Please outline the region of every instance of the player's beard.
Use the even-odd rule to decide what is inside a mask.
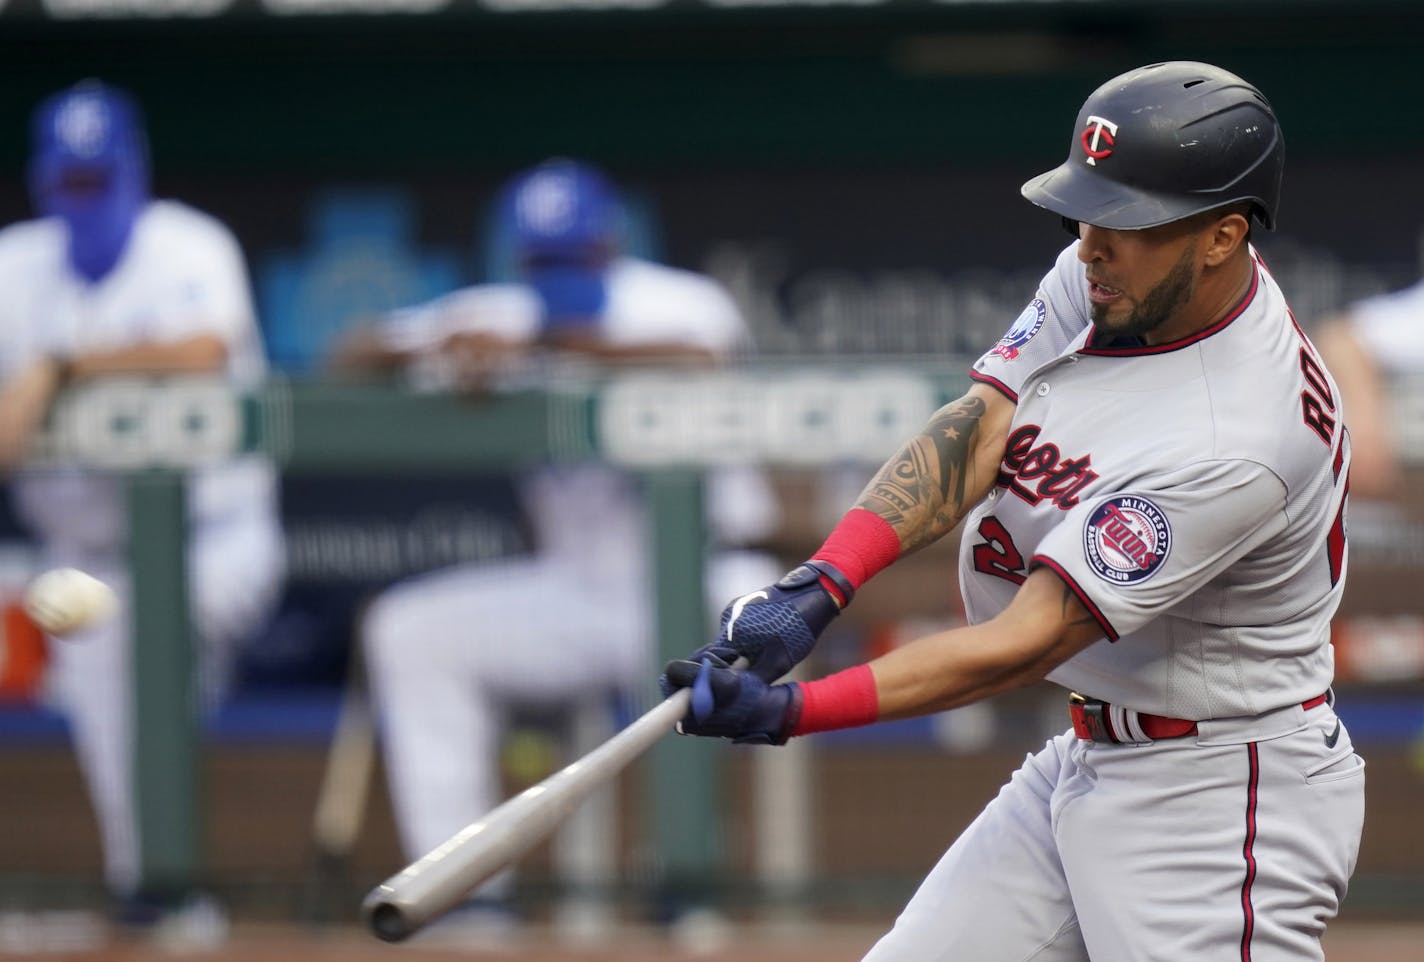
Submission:
[[[1091,304],[1091,315],[1094,326],[1105,333],[1115,337],[1135,337],[1142,338],[1175,316],[1177,312],[1191,300],[1195,285],[1194,261],[1196,251],[1189,245],[1179,260],[1162,280],[1147,293],[1124,320],[1110,324],[1106,318],[1111,305]]]

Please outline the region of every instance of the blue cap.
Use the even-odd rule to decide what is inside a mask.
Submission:
[[[506,189],[502,213],[504,224],[519,251],[526,256],[580,256],[605,249],[614,240],[617,230],[618,203],[614,190],[602,173],[588,165],[565,159],[553,159],[542,163],[516,177]]]
[[[500,210],[501,226],[514,245],[523,276],[543,300],[548,328],[594,322],[605,306],[607,294],[605,272],[618,235],[620,206],[616,193],[604,175],[593,167],[567,159],[548,160],[516,177],[506,188]]]
[[[76,168],[147,173],[147,151],[141,114],[135,102],[126,93],[93,80],[87,80],[47,98],[35,111],[32,132],[32,168],[38,176],[55,176]]]
[[[142,118],[137,105],[126,93],[89,79],[48,98],[39,105],[33,116],[29,185],[35,207],[41,215],[60,217],[68,226],[70,234],[69,256],[74,268],[95,281],[113,267],[125,247],[132,226],[148,197],[148,156]]]

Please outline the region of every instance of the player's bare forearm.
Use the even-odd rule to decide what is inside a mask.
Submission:
[[[414,352],[389,346],[372,325],[355,327],[341,339],[325,361],[327,373],[335,376],[386,375],[396,371],[411,361]]]
[[[1102,629],[1064,582],[1048,568],[1038,568],[1031,573],[1008,608],[989,622],[924,636],[870,663],[876,680],[880,720],[904,718],[955,708],[1040,681],[1059,664],[1103,637]]]
[[[567,331],[546,334],[543,339],[548,346],[585,355],[607,365],[669,364],[695,366],[711,366],[722,360],[715,352],[697,345],[675,341],[653,341],[628,344],[610,343],[602,333],[595,331]]]
[[[57,362],[51,358],[43,358],[34,362],[0,386],[0,473],[8,472],[23,462],[28,455],[35,435],[42,424],[55,394],[61,387]]]
[[[1013,409],[1012,403],[996,392],[975,384],[967,394],[936,411],[923,430],[903,445],[865,488],[855,505],[884,517],[899,537],[903,554],[933,542],[954,528],[971,508],[991,490],[996,481]]]
[[[114,374],[165,374],[220,372],[226,362],[228,350],[226,342],[215,334],[204,334],[175,341],[150,342],[117,349],[82,353],[70,359],[68,373],[71,378],[95,377]]]

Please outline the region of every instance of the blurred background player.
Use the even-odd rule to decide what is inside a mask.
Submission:
[[[1390,378],[1424,372],[1424,280],[1406,289],[1362,300],[1321,323],[1314,338],[1337,383],[1344,402],[1352,449],[1351,494],[1370,500],[1387,501],[1397,499],[1403,492],[1402,462],[1390,398]]]
[[[420,858],[501,800],[499,757],[503,724],[510,705],[577,705],[591,698],[605,714],[615,692],[639,690],[654,656],[651,539],[637,478],[605,463],[544,465],[520,478],[520,494],[535,536],[532,557],[437,571],[391,587],[372,601],[362,625],[368,676],[383,727],[385,758],[400,836],[408,859]],[[514,246],[520,282],[466,288],[358,333],[338,352],[338,366],[350,370],[414,369],[442,384],[468,388],[550,382],[569,370],[585,374],[607,366],[642,363],[704,367],[733,360],[750,346],[742,317],[725,290],[707,277],[624,255],[619,244],[621,201],[601,173],[581,163],[553,159],[515,177],[499,198],[500,229]],[[753,469],[725,468],[710,473],[707,490],[709,523],[718,548],[708,560],[707,591],[719,598],[766,583],[779,573],[779,564],[767,553],[730,547],[755,543],[770,534],[780,519],[765,476]],[[510,889],[507,875],[482,890],[481,899],[498,898]]]
[[[139,109],[129,95],[94,81],[87,81],[45,99],[34,114],[28,184],[38,218],[0,231],[0,330],[0,459],[9,476],[16,514],[39,543],[45,566],[75,566],[114,586],[123,602],[116,616],[53,645],[49,690],[66,713],[100,829],[106,878],[127,920],[143,922],[190,893],[141,891],[140,850],[131,771],[131,617],[123,479],[97,470],[24,464],[53,400],[67,385],[113,374],[212,374],[243,390],[258,386],[266,372],[242,253],[231,232],[211,217],[176,201],[151,199],[146,137]],[[232,647],[259,624],[275,601],[284,566],[273,469],[259,459],[247,457],[192,473],[188,489],[188,573],[203,692],[210,704],[223,688]]]

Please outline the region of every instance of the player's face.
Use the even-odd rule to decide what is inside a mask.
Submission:
[[[1093,325],[1114,336],[1140,337],[1152,344],[1178,337],[1177,328],[1191,320],[1188,316],[1200,271],[1200,233],[1187,224],[1178,223],[1143,230],[1121,231],[1080,224],[1078,258],[1085,263]]]

